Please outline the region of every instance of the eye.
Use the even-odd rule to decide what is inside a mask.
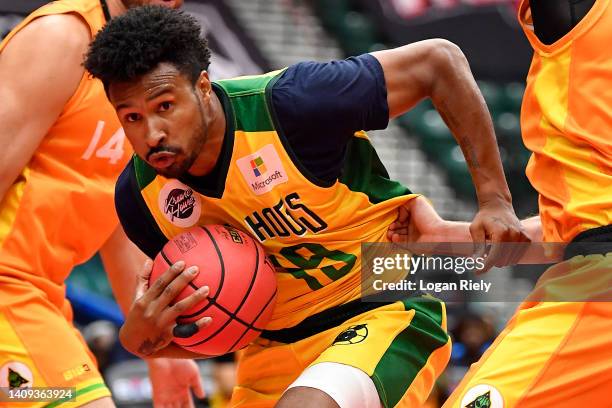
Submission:
[[[162,112],[169,110],[172,106],[172,103],[168,101],[167,101],[160,103],[159,107],[159,111],[163,111]]]
[[[125,121],[128,122],[135,122],[139,120],[141,116],[137,113],[130,113],[126,115],[125,116]]]

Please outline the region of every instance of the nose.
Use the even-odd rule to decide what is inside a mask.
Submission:
[[[149,147],[155,147],[161,144],[165,140],[167,136],[167,132],[163,126],[159,121],[153,120],[149,120],[147,124],[147,129],[146,142]]]

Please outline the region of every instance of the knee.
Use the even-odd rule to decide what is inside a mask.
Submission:
[[[275,406],[275,408],[293,408],[297,407],[306,408],[340,408],[338,404],[326,393],[318,389],[307,387],[293,387],[286,391]]]

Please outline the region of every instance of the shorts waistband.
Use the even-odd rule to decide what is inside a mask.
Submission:
[[[366,312],[395,302],[406,297],[384,292],[357,299],[325,310],[308,317],[297,325],[292,327],[278,330],[264,330],[259,337],[269,340],[284,343],[293,343],[309,337],[337,326],[358,315]],[[425,294],[419,291],[417,292],[411,292],[409,295],[417,297]]]
[[[604,254],[612,252],[612,225],[599,227],[590,229],[582,232],[572,239],[565,249],[564,260],[567,260],[575,256],[582,255]]]

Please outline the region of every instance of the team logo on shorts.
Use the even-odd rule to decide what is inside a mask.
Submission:
[[[332,345],[346,345],[359,343],[365,340],[368,335],[368,331],[367,324],[361,324],[357,325],[351,326],[346,330],[337,336]]]
[[[480,384],[469,389],[461,401],[461,408],[504,408],[504,402],[500,392],[495,387],[484,384]]]
[[[201,206],[200,197],[191,188],[176,180],[169,180],[162,188],[158,197],[158,204],[161,211],[165,218],[173,224],[180,227],[185,228],[191,227],[197,223],[201,214]]]
[[[28,366],[20,362],[9,362],[0,367],[0,388],[6,388],[10,389],[21,388],[29,388],[33,386],[33,375]]]

